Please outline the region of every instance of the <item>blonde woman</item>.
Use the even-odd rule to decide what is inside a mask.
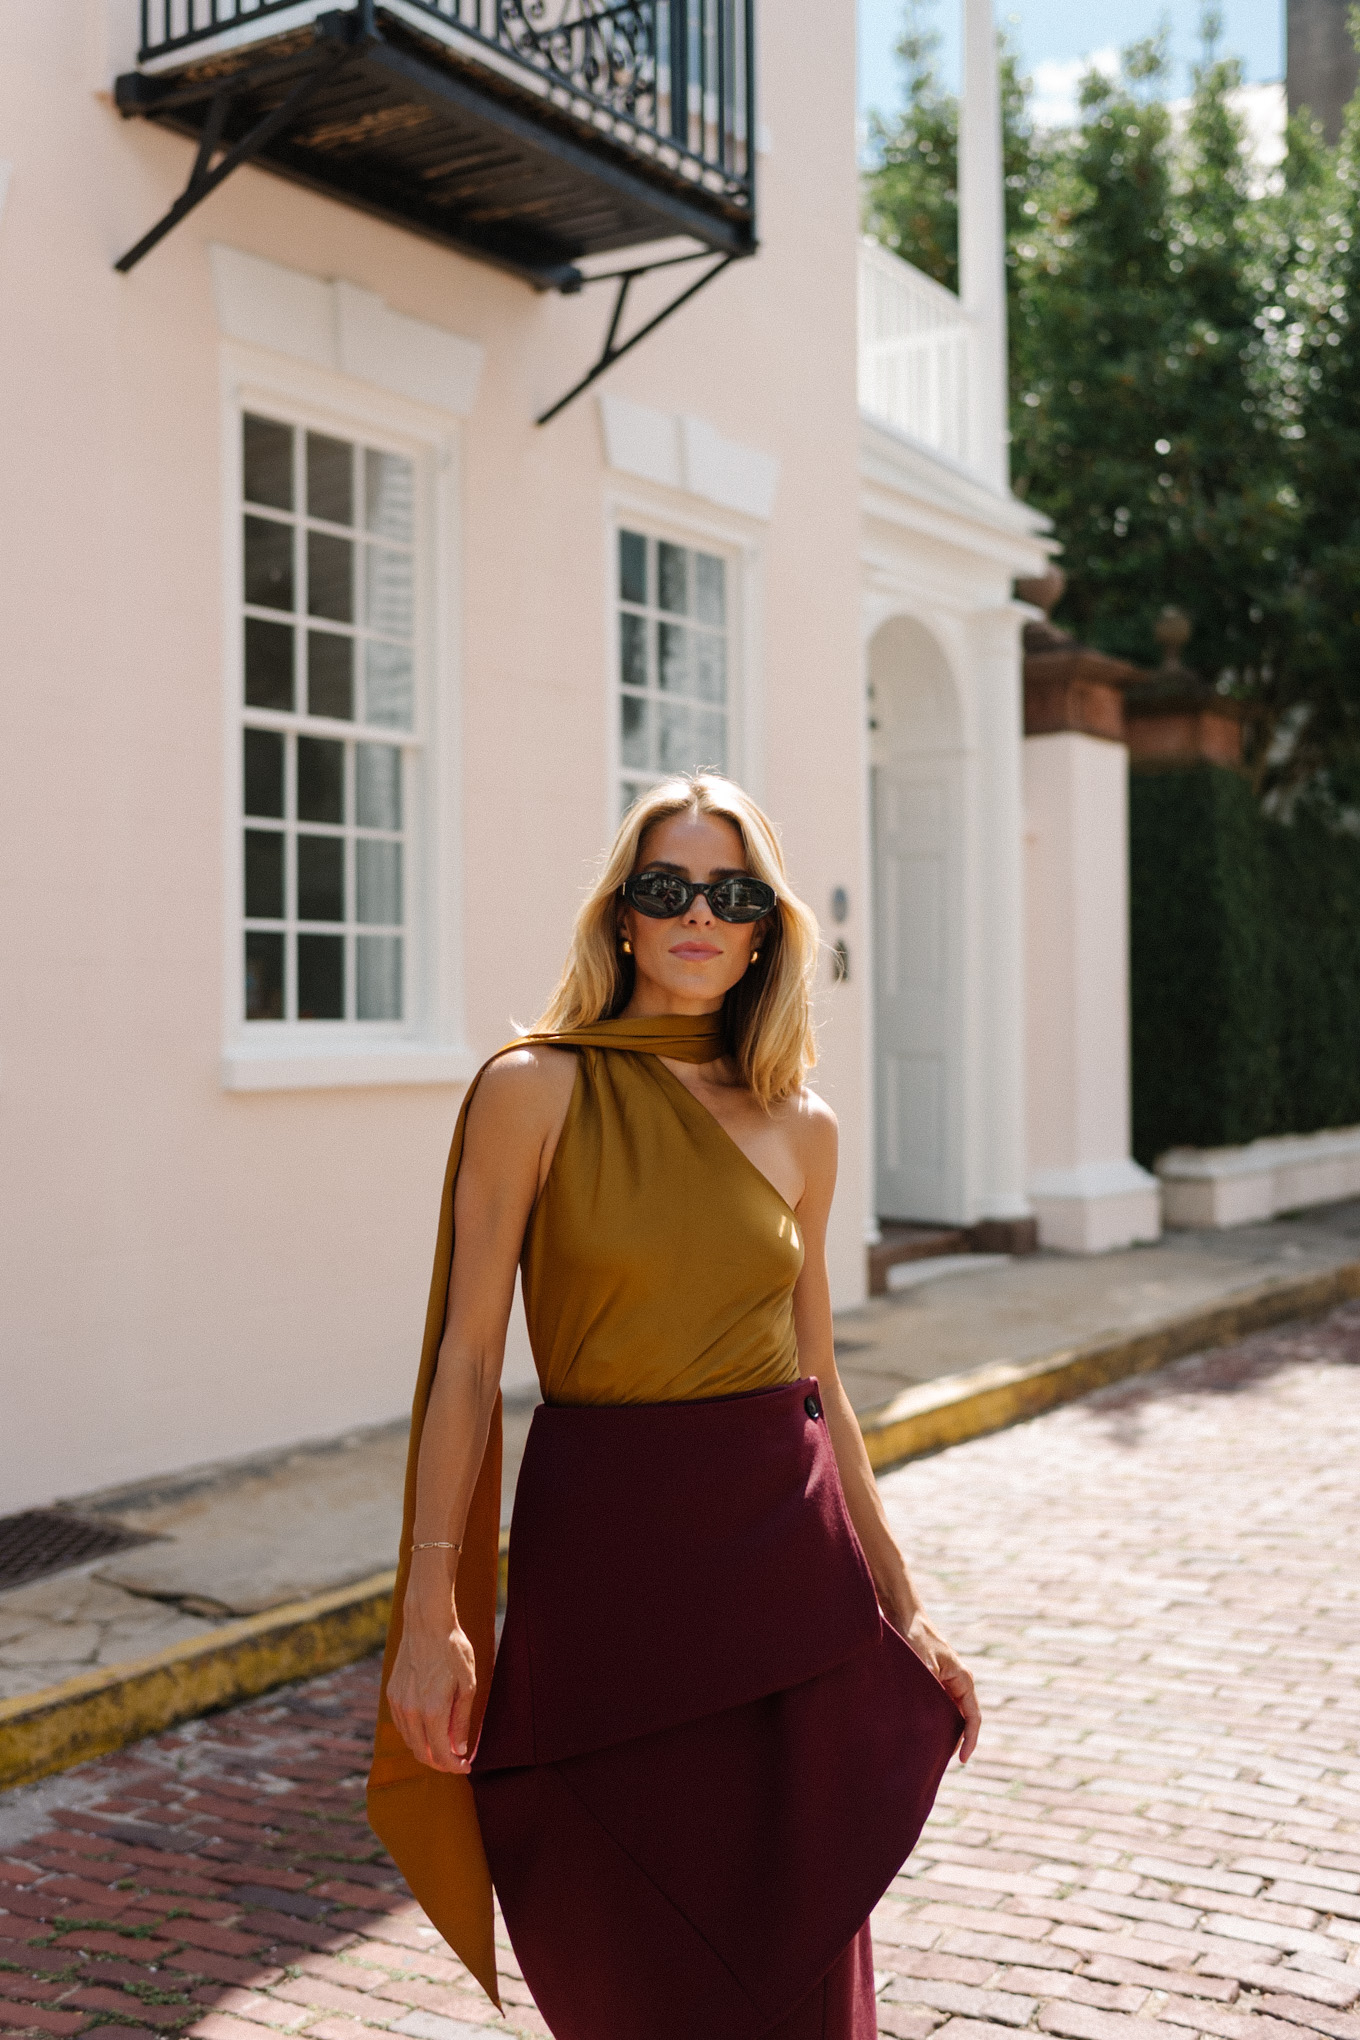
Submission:
[[[556,2040],[869,2040],[876,2030],[867,1915],[915,1843],[951,1753],[970,1754],[979,1724],[971,1678],[923,1615],[888,1525],[834,1360],[824,1241],[836,1170],[836,1120],[803,1080],[813,1057],[808,1000],[818,941],[815,918],[790,890],[773,826],[738,786],[706,773],[656,787],[629,812],[578,920],[564,974],[537,1029],[488,1063],[470,1092],[453,1139],[412,1433],[403,1541],[369,1801],[371,1818],[428,1914],[498,2004],[492,1886],[524,1976]],[[505,1632],[493,1663],[500,1472],[499,1376],[517,1266],[544,1400],[533,1419],[515,1498]]]

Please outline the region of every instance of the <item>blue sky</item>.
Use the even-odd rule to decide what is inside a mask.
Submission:
[[[1199,8],[1190,0],[1096,0],[997,0],[998,20],[1007,24],[1051,118],[1060,118],[1086,59],[1117,49],[1154,31],[1163,19],[1170,19],[1175,70],[1170,87],[1173,97],[1185,91],[1189,65],[1197,53]],[[1283,77],[1283,0],[1219,0],[1224,27],[1219,50],[1241,57],[1249,81],[1272,81]],[[898,68],[892,52],[904,17],[905,0],[859,0],[860,109],[894,110],[899,98]],[[961,0],[928,0],[921,12],[942,35],[941,69],[949,84],[957,83]]]

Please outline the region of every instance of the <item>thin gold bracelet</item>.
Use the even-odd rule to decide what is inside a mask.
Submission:
[[[461,1543],[452,1543],[445,1541],[430,1541],[412,1544],[412,1552],[428,1549],[436,1549],[460,1552],[462,1548]]]

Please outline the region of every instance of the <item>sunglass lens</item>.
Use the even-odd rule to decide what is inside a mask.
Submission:
[[[664,873],[654,873],[643,875],[630,881],[627,888],[627,897],[637,910],[653,918],[675,918],[685,911],[688,900],[688,889],[680,878]]]
[[[738,877],[725,880],[710,892],[709,898],[715,912],[719,917],[732,922],[754,921],[771,912],[776,904],[772,887],[755,879]]]

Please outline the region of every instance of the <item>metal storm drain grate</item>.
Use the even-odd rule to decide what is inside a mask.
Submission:
[[[15,1587],[153,1539],[149,1536],[114,1523],[78,1516],[60,1509],[35,1509],[0,1518],[0,1589]]]

